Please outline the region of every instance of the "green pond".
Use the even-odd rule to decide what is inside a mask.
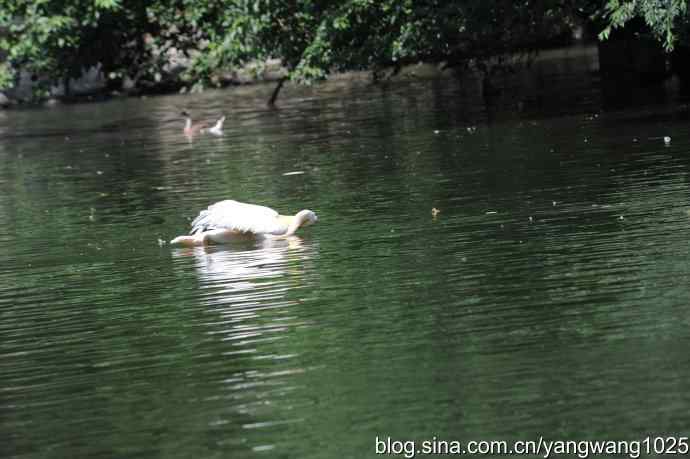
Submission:
[[[264,107],[272,86],[245,87],[194,95],[154,97],[0,112],[0,457],[21,458],[376,458],[377,439],[410,440],[641,440],[648,436],[688,436],[690,419],[690,113],[673,82],[655,92],[606,86],[597,75],[595,55],[583,53],[540,62],[528,72],[497,79],[497,93],[484,101],[472,79],[421,78],[373,86],[365,81],[339,81],[310,88],[286,88],[275,111]],[[285,213],[311,208],[320,219],[294,239],[181,249],[162,243],[188,231],[190,220],[204,207],[223,198],[266,205]],[[204,119],[228,116],[223,137],[182,135],[182,108]]]

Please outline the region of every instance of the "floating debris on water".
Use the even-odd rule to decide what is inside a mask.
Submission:
[[[288,172],[281,174],[284,176],[301,175],[305,173],[304,171],[290,171],[292,172]]]
[[[164,240],[159,238],[158,239],[157,241],[159,246],[162,247],[166,245],[168,243]]]
[[[496,211],[489,210],[491,211],[486,211],[485,214],[487,215],[491,215],[499,213]]]
[[[475,133],[477,128],[476,126],[470,126],[466,128],[467,132],[471,134]]]
[[[440,210],[434,207],[431,210],[432,217],[436,218],[437,216],[440,212]]]
[[[624,216],[622,215],[621,214],[618,218],[619,222],[620,221],[624,220]]]
[[[555,206],[557,205],[557,201],[552,201],[552,206],[556,207]]]
[[[438,135],[440,132],[440,130],[434,130],[433,133]]]

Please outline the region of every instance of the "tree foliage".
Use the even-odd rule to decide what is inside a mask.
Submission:
[[[332,71],[397,69],[406,64],[422,61],[460,68],[471,65],[487,74],[515,55],[528,54],[569,33],[583,3],[570,0],[471,0],[460,2],[437,0],[0,0],[0,89],[12,86],[20,70],[39,76],[46,86],[80,74],[85,69],[98,64],[114,89],[124,84],[146,88],[169,88],[222,84],[222,71],[273,58],[281,59],[290,80],[307,83],[324,78]],[[604,37],[634,17],[641,16],[668,47],[672,47],[680,19],[686,16],[685,0],[590,0],[587,4],[607,20]]]
[[[607,25],[599,34],[601,39],[607,39],[614,28],[621,28],[634,18],[641,18],[651,31],[663,44],[667,51],[672,51],[679,37],[686,37],[688,28],[687,5],[686,0],[608,0],[602,9],[601,13]]]

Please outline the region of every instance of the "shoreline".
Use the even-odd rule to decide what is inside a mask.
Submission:
[[[28,89],[7,91],[0,91],[0,110],[47,108],[65,104],[96,103],[115,99],[137,97],[144,98],[162,95],[188,94],[213,89],[227,89],[238,87],[279,83],[287,73],[276,59],[262,63],[251,63],[239,70],[219,72],[217,85],[199,90],[188,84],[182,84],[179,89],[164,89],[173,85],[164,84],[148,87],[134,87],[118,90],[108,90],[102,75],[98,73],[96,81],[92,70],[91,81],[75,81],[73,86],[82,88],[67,96],[62,94],[60,88],[53,88],[54,94],[39,100],[30,100],[11,97],[12,92],[27,94]],[[444,77],[457,77],[456,71],[451,68],[443,68],[443,63],[437,64],[420,62],[402,67],[396,74],[391,67],[379,72],[384,75],[378,82],[383,84],[414,79],[423,80]],[[597,53],[597,45],[590,43],[580,43],[567,47],[541,50],[533,59],[534,62],[590,56],[594,57]],[[374,82],[372,70],[359,70],[334,73],[316,84],[320,85],[339,84],[346,82]],[[476,70],[468,70],[467,74],[478,76]],[[297,84],[286,80],[286,88]]]

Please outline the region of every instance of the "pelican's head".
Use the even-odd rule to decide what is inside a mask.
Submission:
[[[318,221],[318,217],[313,211],[305,209],[298,212],[296,216],[298,220],[302,222],[300,226],[309,226],[314,224]]]

